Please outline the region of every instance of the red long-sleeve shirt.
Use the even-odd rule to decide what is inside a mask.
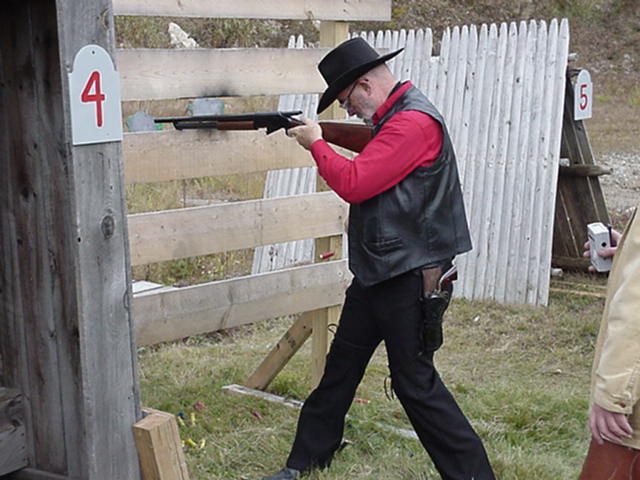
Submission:
[[[410,110],[396,113],[385,123],[377,134],[366,146],[361,153],[351,160],[339,154],[323,139],[316,140],[311,146],[311,153],[317,164],[319,173],[339,196],[349,203],[360,203],[396,185],[415,169],[421,166],[429,166],[435,161],[440,153],[442,144],[442,130],[440,124],[430,116],[422,112]],[[406,82],[388,97],[385,103],[378,108],[372,119],[374,124],[378,123],[383,116],[402,94],[412,86],[410,82]]]

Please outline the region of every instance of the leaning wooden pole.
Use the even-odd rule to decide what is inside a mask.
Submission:
[[[78,51],[89,44],[97,45],[113,58],[114,36],[111,0],[72,1],[10,0],[0,2],[0,316],[3,322],[0,337],[0,386],[12,389],[22,394],[28,467],[15,472],[11,478],[29,479],[140,480],[139,464],[131,427],[140,417],[134,341],[130,308],[129,258],[120,141],[74,146],[69,75]],[[113,92],[95,82],[97,78],[90,70],[82,96],[95,109],[113,100]]]

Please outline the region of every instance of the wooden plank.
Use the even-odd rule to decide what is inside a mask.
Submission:
[[[271,19],[311,20],[370,21],[389,21],[391,17],[391,0],[280,0],[276,3],[266,2],[261,0],[113,0],[114,15],[171,16],[204,17],[211,18],[248,18]]]
[[[55,341],[51,340],[50,332],[57,331],[51,320],[59,314],[62,305],[55,303],[52,295],[61,292],[50,267],[52,261],[59,263],[63,272],[65,264],[60,251],[51,241],[60,231],[60,216],[53,222],[51,209],[56,197],[55,190],[67,191],[69,186],[61,186],[63,175],[58,175],[49,185],[50,163],[56,163],[59,169],[66,169],[67,161],[58,154],[59,147],[46,154],[47,146],[65,139],[65,132],[56,126],[64,124],[63,113],[50,105],[62,105],[57,37],[55,4],[35,6],[30,2],[0,2],[0,55],[3,65],[3,86],[0,90],[0,162],[2,166],[0,192],[2,203],[0,212],[3,274],[2,297],[0,316],[3,320],[2,347],[2,384],[17,388],[30,399],[26,408],[28,455],[32,460],[38,453],[38,462],[52,469],[65,469],[64,420],[60,414],[62,405],[58,358]],[[33,48],[36,33],[52,40],[46,48]],[[35,79],[51,79],[48,88]],[[31,65],[30,72],[24,72],[19,65]]]
[[[126,184],[156,182],[213,176],[250,173],[289,168],[311,166],[313,162],[311,156],[282,132],[276,132],[267,136],[264,131],[167,130],[160,132],[130,133],[124,134],[123,149],[125,168],[125,180]]]
[[[513,221],[518,206],[514,201],[516,197],[521,175],[525,176],[525,169],[519,156],[521,132],[520,128],[524,89],[522,80],[524,75],[526,57],[524,53],[526,42],[526,22],[521,22],[518,27],[515,23],[511,24],[509,32],[510,39],[509,46],[511,53],[515,58],[509,62],[510,71],[511,105],[511,111],[507,114],[510,125],[506,150],[505,166],[504,205],[504,227],[499,238],[497,251],[502,252],[503,259],[498,260],[496,275],[495,298],[500,301],[505,301],[507,297],[507,290],[512,287],[507,283],[508,272],[514,268],[512,244],[515,238],[513,232]],[[515,62],[511,67],[511,61]]]
[[[130,215],[128,221],[132,264],[136,265],[259,246],[272,243],[318,237],[342,233],[347,212],[347,205],[331,191],[313,194],[256,200],[149,213]],[[302,217],[313,221],[299,221]]]
[[[326,356],[333,339],[333,334],[330,333],[329,324],[337,325],[339,321],[341,311],[341,307],[337,306],[332,306],[325,309],[312,312],[312,331],[313,329],[311,360],[311,379],[313,388],[318,385],[324,372],[326,361]],[[316,262],[323,262],[321,255],[327,253],[332,254],[331,259],[338,259],[343,257],[342,252],[342,235],[329,237],[319,238],[315,241]]]
[[[576,164],[572,165],[566,166],[560,165],[559,175],[563,176],[594,177],[611,174],[612,170],[601,167],[597,165],[581,165]]]
[[[69,480],[69,477],[65,475],[60,475],[47,472],[33,468],[25,468],[20,470],[6,476],[2,479],[11,480]]]
[[[133,431],[144,480],[189,480],[189,475],[183,450],[181,444],[180,435],[175,416],[166,412],[150,409],[144,409],[143,413],[147,415],[133,426]]]
[[[312,330],[311,375],[312,387],[317,387],[324,372],[327,353],[331,340],[327,326],[332,323],[337,324],[341,308],[337,306],[330,307],[310,313],[312,320]],[[336,22],[326,22],[321,26],[320,35],[320,46],[333,48],[349,38],[348,24]],[[321,260],[318,256],[329,251],[334,251],[333,260],[342,258],[342,237],[343,230],[337,232],[331,237],[318,234],[315,244],[316,262]],[[346,116],[344,111],[337,102],[333,102],[329,108],[323,112],[321,119],[342,119]],[[318,178],[318,189],[324,180]],[[373,45],[373,37],[369,43]],[[345,210],[345,218],[347,218]]]
[[[26,415],[28,458],[34,472],[52,477],[61,472],[67,477],[89,480],[105,478],[136,480],[141,477],[130,428],[136,419],[137,385],[128,289],[128,250],[126,238],[120,145],[116,142],[74,147],[71,142],[68,74],[78,50],[89,43],[98,44],[113,53],[113,23],[110,0],[88,0],[77,5],[71,0],[51,2],[0,2],[0,56],[3,60],[0,116],[1,220],[3,285],[13,285],[1,294],[0,316],[8,326],[1,337],[3,384],[18,387],[29,400]],[[13,349],[14,359],[5,356]]]
[[[552,287],[548,288],[552,292],[568,294],[582,296],[586,296],[603,299],[606,299],[606,295],[601,293],[583,291],[567,289]]]
[[[276,317],[304,312],[341,304],[346,287],[351,277],[345,260],[335,261],[199,285],[158,293],[142,294],[134,297],[133,307],[138,345],[143,345],[178,339],[201,333],[210,332]]]
[[[245,383],[247,388],[261,390],[265,390],[275,377],[302,346],[312,333],[312,326],[314,317],[313,312],[307,312],[302,314],[276,344],[254,372]]]
[[[538,283],[537,296],[534,303],[538,305],[546,305],[548,301],[553,238],[555,203],[557,192],[563,118],[563,109],[557,107],[563,104],[565,88],[564,81],[569,53],[569,27],[567,19],[563,19],[559,22],[553,18],[549,27],[550,31],[546,70],[546,82],[549,87],[544,107],[547,117],[547,128],[544,139],[548,139],[544,153],[545,162],[542,169],[543,187],[540,196],[544,208],[542,218],[541,234],[539,246],[541,268],[536,272],[538,276]]]
[[[501,23],[499,27],[495,76],[494,81],[492,108],[493,115],[489,146],[489,154],[484,168],[488,168],[486,188],[487,192],[491,192],[491,201],[485,210],[489,213],[483,228],[484,237],[487,243],[482,245],[486,250],[484,269],[479,270],[484,273],[479,279],[482,288],[480,292],[481,298],[495,298],[495,288],[499,271],[505,257],[496,247],[505,233],[502,221],[505,213],[504,192],[504,184],[506,173],[506,161],[505,157],[507,149],[506,141],[509,136],[511,107],[513,92],[512,84],[515,55],[512,51],[515,31],[509,30],[506,23]]]
[[[304,402],[297,400],[272,394],[258,390],[248,388],[240,385],[233,384],[222,387],[225,390],[232,393],[256,397],[266,401],[279,404],[287,407],[300,409],[303,405]],[[416,440],[420,440],[414,430],[410,429],[400,428],[378,422],[374,422],[377,426],[383,429],[394,433],[402,437]]]
[[[320,47],[329,50],[340,44],[349,38],[349,28],[348,23],[342,22],[323,22],[320,24],[319,41]],[[340,107],[339,103],[334,101],[327,109],[320,114],[319,119],[325,120],[332,119],[344,119],[346,115],[344,110]]]
[[[116,57],[121,79],[123,101],[140,100],[150,100],[199,97],[216,97],[321,92],[327,87],[315,66],[326,53],[328,49],[302,49],[252,48],[248,49],[134,49],[118,50]]]
[[[576,270],[587,271],[590,262],[587,258],[574,256],[567,256],[553,255],[552,260],[552,266],[560,268],[570,270]]]
[[[24,397],[16,390],[12,390],[0,387],[0,476],[10,473],[28,466],[27,447],[25,434]]]
[[[241,385],[232,384],[222,387],[222,388],[228,392],[252,396],[274,403],[278,403],[284,406],[295,408],[301,408],[304,402],[297,400],[283,397],[256,389],[252,389]]]

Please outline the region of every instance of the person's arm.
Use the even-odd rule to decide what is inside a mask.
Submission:
[[[630,429],[626,416],[634,411],[640,397],[640,219],[636,217],[629,226],[623,238],[617,237],[619,247],[617,251],[609,287],[604,322],[598,335],[598,343],[601,353],[594,367],[595,379],[592,398],[593,403],[590,415],[590,425],[594,438],[598,441],[603,435],[615,441],[628,436]]]
[[[378,134],[369,142],[362,152],[352,160],[337,153],[326,141],[322,140],[314,122],[305,122],[305,126],[290,129],[289,134],[295,137],[303,147],[309,148],[318,166],[319,172],[333,190],[346,201],[350,203],[360,203],[390,188],[398,183],[416,168],[432,164],[437,158],[440,152],[442,143],[442,130],[439,123],[426,114],[415,111],[399,112],[385,123]]]

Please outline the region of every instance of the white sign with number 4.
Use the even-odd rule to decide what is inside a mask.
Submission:
[[[593,88],[591,78],[589,72],[586,70],[581,70],[577,77],[574,94],[574,120],[580,120],[590,118],[592,117],[592,106]]]
[[[111,58],[103,48],[97,45],[87,45],[80,49],[74,58],[73,71],[69,75],[71,116],[72,124],[72,145],[80,145],[118,141],[122,140],[120,80]]]

